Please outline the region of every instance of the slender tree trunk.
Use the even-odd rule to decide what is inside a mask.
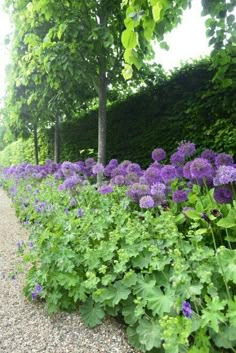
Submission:
[[[106,110],[107,92],[106,75],[106,71],[105,58],[101,57],[100,56],[99,63],[99,79],[98,92],[99,98],[98,121],[98,162],[103,164],[105,167],[106,161],[106,133],[107,117]],[[102,175],[98,173],[97,180],[97,184],[101,184],[102,179]]]
[[[60,126],[59,115],[57,114],[55,118],[55,122],[54,139],[54,161],[55,163],[59,163],[60,157]]]
[[[98,162],[103,164],[105,167],[106,161],[106,138],[107,116],[106,108],[107,98],[107,91],[106,68],[106,58],[103,47],[101,44],[100,53],[98,60],[99,71],[98,84],[98,95],[99,99],[98,120]],[[106,26],[106,19],[101,12],[100,16],[100,22],[101,26]],[[97,184],[101,184],[102,179],[102,175],[98,173],[97,180]]]
[[[34,136],[34,150],[35,162],[37,166],[39,163],[38,148],[38,137],[37,128],[37,124],[34,124],[34,128],[33,132]]]

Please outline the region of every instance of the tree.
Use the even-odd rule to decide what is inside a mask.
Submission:
[[[127,79],[132,77],[132,69],[134,66],[139,69],[142,64],[144,59],[150,57],[153,52],[151,44],[151,39],[157,39],[162,47],[167,49],[168,47],[164,40],[164,34],[176,26],[181,20],[183,10],[190,6],[193,0],[178,0],[174,1],[166,0],[122,0],[122,7],[126,10],[126,14],[124,22],[126,28],[122,34],[122,43],[125,49],[124,55],[124,59],[126,63],[123,73],[124,77]],[[236,28],[235,17],[232,13],[236,4],[236,0],[202,0],[202,4],[203,8],[202,15],[210,17],[206,21],[206,34],[209,38],[209,44],[213,47],[212,54],[213,65],[218,69],[213,79],[224,86],[228,86],[234,84],[233,79],[227,76],[230,65],[235,65],[236,49],[234,44],[236,37]]]

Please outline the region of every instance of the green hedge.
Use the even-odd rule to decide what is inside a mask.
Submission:
[[[234,122],[236,118],[235,87],[216,89],[211,80],[214,74],[210,67],[210,62],[203,61],[186,65],[174,73],[167,81],[145,91],[130,97],[125,101],[116,104],[108,109],[107,146],[107,159],[116,158],[120,160],[129,159],[140,163],[145,166],[149,163],[151,151],[156,147],[161,146],[170,154],[181,140],[190,140],[196,143],[199,149],[207,147],[219,152],[223,151],[235,155],[235,142],[236,128]],[[61,124],[61,160],[69,160],[73,161],[81,159],[80,150],[92,148],[96,154],[97,146],[97,111],[93,111],[83,117],[73,122],[65,122]],[[53,131],[51,130],[45,140],[49,141],[47,157],[53,158]],[[0,154],[0,164],[4,158],[5,151]]]

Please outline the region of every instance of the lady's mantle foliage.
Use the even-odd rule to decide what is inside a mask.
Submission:
[[[22,165],[8,168],[2,171],[2,182],[12,198],[20,221],[31,225],[32,232],[28,247],[23,243],[17,244],[19,254],[25,253],[23,258],[30,267],[25,288],[25,295],[34,301],[39,297],[45,301],[49,312],[60,310],[79,310],[85,323],[91,326],[98,325],[106,314],[122,316],[127,326],[127,332],[130,343],[142,351],[173,353],[187,352],[191,353],[236,352],[236,322],[235,318],[236,302],[236,241],[235,166],[231,157],[208,150],[203,151],[201,155],[194,158],[195,144],[184,141],[170,158],[170,163],[164,164],[165,151],[156,148],[152,154],[153,161],[145,171],[138,164],[125,161],[119,164],[117,160],[112,160],[104,167],[96,163],[92,158],[74,163],[65,162],[61,165],[48,162],[43,166]],[[104,184],[97,189],[95,184],[96,174],[104,172]]]

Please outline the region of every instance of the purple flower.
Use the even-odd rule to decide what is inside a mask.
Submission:
[[[148,195],[146,196],[141,197],[140,201],[139,202],[139,206],[142,208],[146,208],[144,209],[151,208],[154,206],[154,201],[152,197]]]
[[[195,179],[208,178],[212,176],[213,171],[212,167],[208,161],[206,159],[202,158],[197,158],[193,160],[190,166],[190,169],[191,177]]]
[[[152,152],[152,158],[154,161],[158,161],[157,162],[162,160],[165,159],[166,155],[166,152],[161,148],[156,148],[158,149],[154,149]]]
[[[188,179],[191,179],[191,174],[190,169],[192,162],[190,161],[186,163],[183,168],[183,176]]]
[[[183,301],[181,305],[181,310],[183,314],[186,318],[191,318],[192,314],[192,311],[190,303],[186,301]]]
[[[235,168],[232,166],[227,166],[223,165],[219,167],[216,173],[216,175],[213,181],[214,186],[224,185],[227,184],[231,183],[236,182],[236,168]]]
[[[34,249],[33,248],[33,242],[31,240],[28,244],[30,250]]]
[[[85,161],[85,166],[89,168],[92,168],[96,163],[94,159],[92,158],[87,158]]]
[[[187,192],[182,190],[177,190],[173,192],[172,197],[173,202],[177,203],[184,202],[187,200]]]
[[[134,202],[138,202],[141,197],[144,196],[148,195],[150,192],[149,186],[145,184],[135,183],[127,190],[126,195],[127,196],[133,200]]]
[[[206,159],[207,159],[213,166],[215,162],[215,158],[217,154],[213,151],[209,149],[204,150],[201,154],[200,157]]]
[[[102,185],[98,190],[99,193],[102,194],[107,194],[112,192],[113,190],[113,188],[111,186],[107,185]]]
[[[234,162],[232,156],[229,155],[225,153],[221,153],[217,155],[215,159],[215,163],[216,167],[218,167],[222,165],[229,166],[229,165],[233,165]]]
[[[35,290],[31,292],[31,294],[32,300],[36,299],[36,298],[42,290],[42,289],[41,285],[37,284],[36,284],[34,289]]]
[[[140,165],[136,163],[132,163],[128,165],[127,169],[127,173],[134,173],[140,176],[141,174],[142,176],[142,171]]]
[[[125,177],[125,185],[131,185],[138,182],[139,181],[139,177],[136,173],[132,172],[128,173]]]
[[[71,198],[69,203],[71,207],[75,206],[76,204],[76,200],[73,198]]]
[[[171,165],[165,165],[162,169],[160,173],[160,175],[164,182],[166,182],[166,183],[171,181],[175,179],[176,177],[175,167]]]
[[[158,183],[153,184],[151,187],[151,195],[156,196],[154,195],[164,194],[166,190],[166,185],[163,183],[158,182]]]
[[[125,179],[123,175],[117,175],[111,179],[112,184],[117,185],[124,185],[125,181]]]
[[[194,143],[182,141],[178,148],[177,149],[178,152],[182,153],[185,157],[189,157],[193,155],[194,154],[196,150],[195,145]]]
[[[104,166],[100,163],[95,164],[92,168],[93,175],[94,173],[95,175],[101,173],[103,173],[104,169]]]
[[[185,156],[182,152],[178,151],[176,152],[175,153],[171,155],[170,160],[171,164],[175,166],[181,166],[183,165],[185,160]]]
[[[145,180],[149,185],[151,185],[158,182],[162,181],[160,174],[161,170],[157,168],[153,167],[148,167],[150,168],[147,168],[144,174]],[[140,179],[142,178],[141,176]]]
[[[76,214],[77,212],[77,217],[80,218],[83,216],[83,211],[80,207],[78,210],[77,208]]]
[[[233,198],[233,195],[230,189],[226,187],[217,187],[219,188],[215,188],[214,191],[213,196],[216,202],[222,204],[228,203],[232,202]]]

